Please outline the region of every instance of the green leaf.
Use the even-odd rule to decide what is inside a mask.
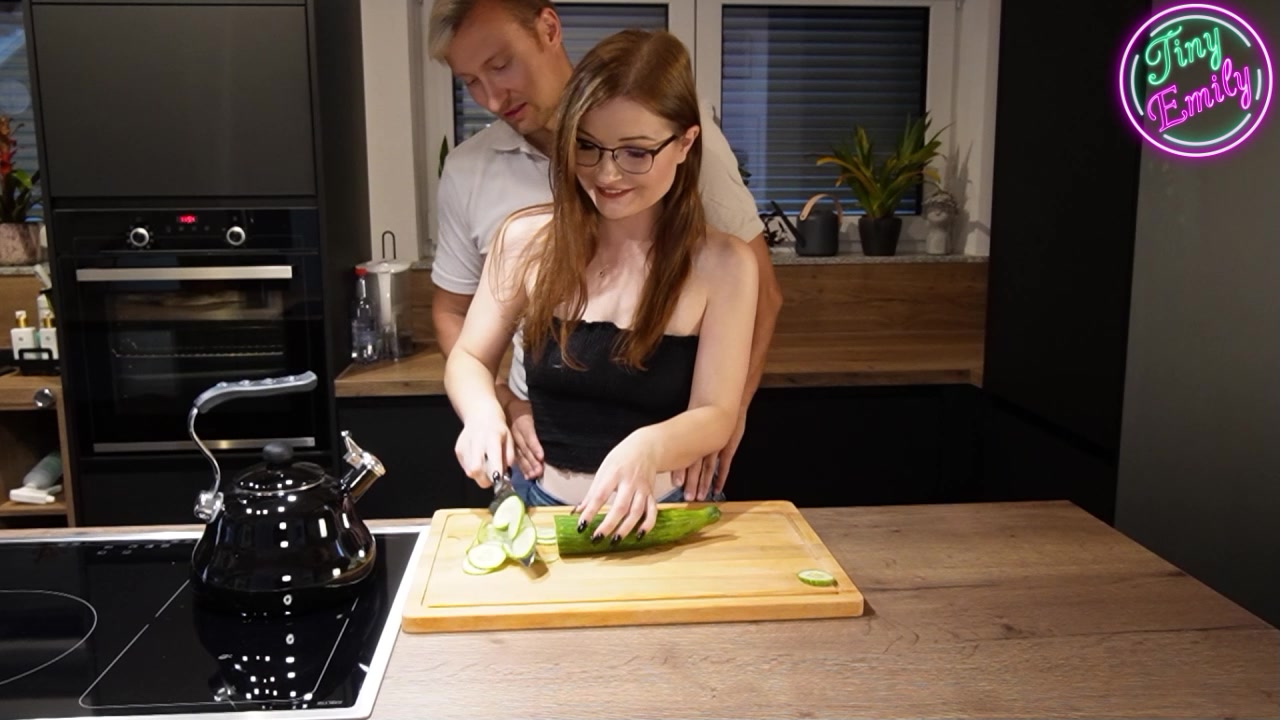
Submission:
[[[931,121],[927,112],[919,118],[907,117],[901,134],[890,151],[878,160],[872,143],[864,127],[855,124],[851,139],[846,143],[834,146],[830,153],[817,158],[816,165],[834,165],[837,170],[835,185],[847,184],[864,211],[874,217],[884,217],[893,213],[902,196],[917,184],[927,181],[939,182],[937,171],[929,165],[938,155],[941,144],[939,138],[945,128],[929,135]]]

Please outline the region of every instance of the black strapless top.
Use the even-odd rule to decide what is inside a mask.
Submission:
[[[645,363],[645,371],[632,369],[612,360],[613,345],[622,331],[611,322],[580,322],[569,338],[570,355],[585,369],[577,370],[563,365],[557,334],[560,324],[556,319],[551,336],[539,358],[526,348],[525,363],[529,397],[546,464],[565,470],[594,473],[610,451],[636,429],[669,419],[688,409],[699,337],[664,335]]]

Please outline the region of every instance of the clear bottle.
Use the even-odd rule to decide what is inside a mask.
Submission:
[[[380,341],[378,335],[378,316],[369,297],[369,284],[365,279],[366,268],[356,268],[356,301],[352,303],[351,316],[351,360],[355,363],[374,363],[381,355]]]
[[[358,363],[371,363],[379,359],[381,355],[376,311],[369,297],[366,279],[366,269],[358,266],[355,271],[356,275],[356,297],[353,304],[351,324],[352,361]]]

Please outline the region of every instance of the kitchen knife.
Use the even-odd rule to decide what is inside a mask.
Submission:
[[[510,471],[503,472],[493,471],[492,478],[495,496],[489,507],[490,515],[495,514],[499,506],[508,498],[516,494],[510,477]],[[540,559],[537,554],[536,541],[526,556],[517,559],[524,568],[534,570],[536,576],[545,573],[545,567],[541,568],[541,573],[534,568],[535,562]],[[528,516],[527,507],[520,523],[532,525],[532,519]]]
[[[494,490],[494,498],[489,507],[491,515],[495,513],[502,502],[508,497],[515,494],[509,471],[501,472],[495,470],[492,474],[492,482]]]

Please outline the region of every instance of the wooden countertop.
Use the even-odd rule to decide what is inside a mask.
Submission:
[[[397,640],[372,717],[506,718],[721,717],[1258,717],[1279,715],[1280,632],[1067,502],[807,509],[803,514],[867,597],[864,617],[830,620],[403,635]],[[12,531],[11,536],[69,531]]]
[[[767,359],[761,387],[863,385],[885,385],[981,383],[983,356],[983,336],[981,332],[829,332],[776,334]],[[335,380],[335,390],[338,397],[360,397],[426,395],[443,395],[444,358],[434,346],[399,361],[349,367]]]
[[[810,509],[803,514],[867,597],[865,617],[830,620],[422,635],[400,635],[372,717],[401,718],[424,712],[436,718],[521,718],[1038,717],[1210,717],[1277,716],[1279,632],[1071,504],[1051,503]]]

